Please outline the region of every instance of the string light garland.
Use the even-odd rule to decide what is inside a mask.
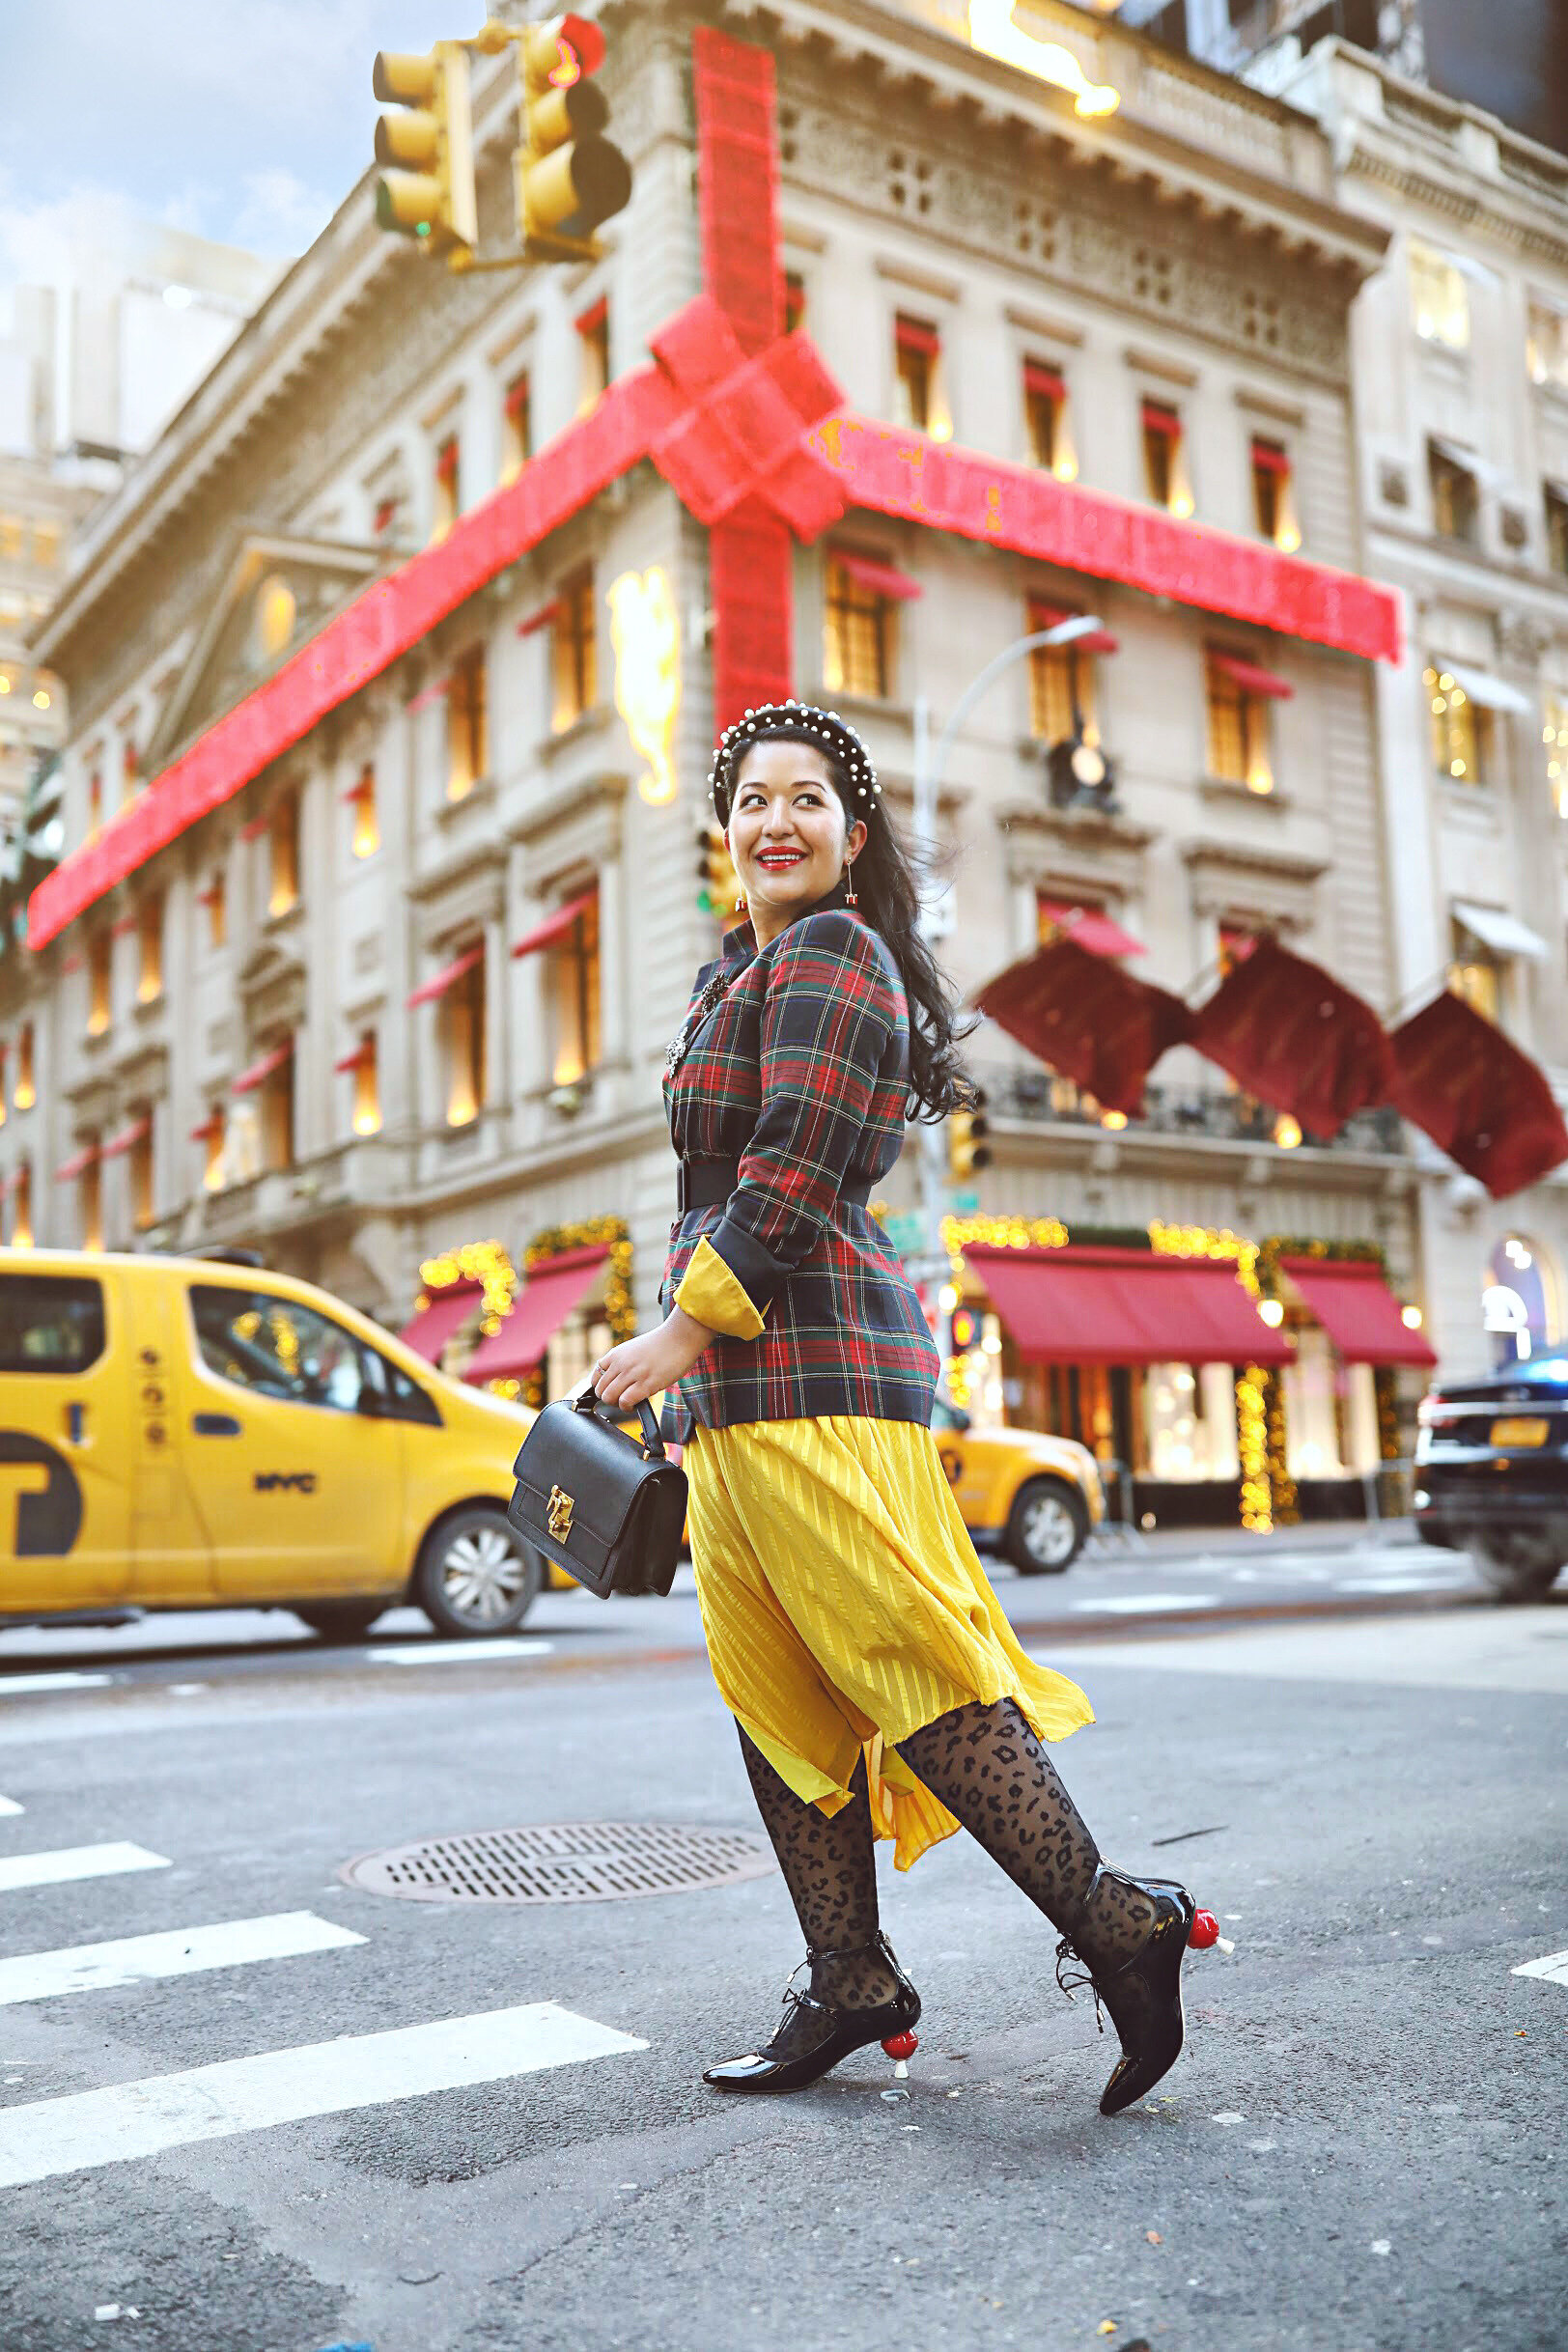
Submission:
[[[506,1248],[495,1239],[464,1245],[425,1261],[419,1270],[423,1289],[416,1302],[416,1313],[428,1312],[434,1295],[465,1283],[477,1285],[481,1292],[481,1331],[486,1338],[495,1335],[516,1300],[519,1286],[517,1270]]]
[[[625,1218],[605,1214],[592,1218],[541,1230],[524,1247],[524,1268],[530,1274],[537,1266],[568,1251],[594,1246],[609,1246],[603,1315],[612,1332],[612,1344],[619,1344],[635,1335],[636,1324],[631,1289],[632,1245]],[[529,1367],[523,1379],[490,1384],[491,1387],[537,1412],[544,1404],[544,1361]]]

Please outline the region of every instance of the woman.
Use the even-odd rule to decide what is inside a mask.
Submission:
[[[1180,1967],[1195,1907],[1183,1887],[1108,1868],[1041,1746],[1094,1719],[1082,1692],[1024,1656],[984,1576],[929,1430],[938,1361],[919,1302],[867,1201],[900,1156],[907,1107],[935,1120],[973,1100],[956,1057],[952,1002],[916,924],[918,888],[862,742],[835,714],[792,702],[749,713],[723,736],[709,781],[751,919],[727,935],[666,1057],[665,1106],[680,1165],[680,1207],[665,1275],[674,1300],[661,1327],[611,1349],[593,1368],[593,1389],[623,1410],[670,1388],[685,1408],[689,1516],[697,1585],[715,1681],[738,1722],[744,1764],[806,1939],[810,1989],[787,1994],[784,2019],[764,2050],[706,2071],[714,2087],[752,2093],[814,2081],[852,2050],[910,2032],[921,2004],[880,1928],[873,1839],[892,1836],[899,1868],[963,1825],[1058,1928],[1057,1969],[1076,1956],[1119,2030],[1123,2051],[1100,2104],[1108,2115],[1146,2094],[1183,2046]]]

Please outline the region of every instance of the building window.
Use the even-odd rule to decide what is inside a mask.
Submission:
[[[1058,646],[1034,648],[1029,657],[1030,727],[1033,738],[1049,745],[1078,740],[1097,746],[1100,741],[1095,703],[1095,671],[1092,657],[1077,642]],[[1027,609],[1026,633],[1037,633],[1070,617],[1059,608],[1031,599]],[[1074,717],[1081,723],[1081,738]]]
[[[98,1138],[94,1136],[88,1140],[90,1155],[77,1179],[77,1201],[81,1248],[99,1252],[103,1246],[101,1160]]]
[[[89,1037],[100,1036],[109,1028],[112,1011],[112,934],[105,928],[93,933],[87,944],[88,1001],[86,1032]]]
[[[432,544],[438,543],[448,535],[460,514],[460,443],[456,434],[444,436],[437,446],[434,465]]]
[[[1270,752],[1269,696],[1248,690],[1235,673],[1240,664],[1211,651],[1206,659],[1208,771],[1213,779],[1243,784],[1262,796],[1274,788]]]
[[[128,1148],[128,1173],[132,1217],[137,1232],[145,1232],[154,1222],[154,1208],[152,1114],[148,1109],[138,1118],[134,1138]]]
[[[1545,513],[1546,536],[1549,567],[1555,573],[1568,575],[1568,490],[1549,486],[1545,494]]]
[[[574,321],[580,349],[578,415],[583,415],[592,410],[608,386],[610,379],[609,319],[607,297],[602,297]]]
[[[377,1033],[373,1030],[362,1033],[353,1066],[352,1131],[357,1137],[373,1135],[379,1132],[382,1122],[379,1095],[378,1042]]]
[[[1290,455],[1283,444],[1274,439],[1253,435],[1250,454],[1255,526],[1262,537],[1273,542],[1281,551],[1294,554],[1302,543],[1296,516],[1294,474]]]
[[[938,329],[930,322],[900,312],[895,319],[894,383],[894,419],[897,424],[929,434],[939,440],[951,438],[952,426],[941,383],[941,347]]]
[[[1422,674],[1429,700],[1433,757],[1437,775],[1471,785],[1484,785],[1488,780],[1488,755],[1490,748],[1490,715],[1475,704],[1451,672],[1428,665]]]
[[[489,771],[487,660],[484,646],[474,646],[456,661],[448,682],[447,704],[448,725],[448,762],[447,799],[462,800]]]
[[[214,1106],[210,1111],[203,1125],[193,1131],[191,1140],[204,1146],[203,1188],[209,1194],[221,1190],[226,1181],[224,1150],[226,1122],[222,1108]]]
[[[121,757],[121,807],[128,805],[135,796],[140,784],[140,758],[134,739],[128,737],[123,742]]]
[[[266,580],[257,594],[256,606],[257,643],[263,662],[273,662],[285,652],[294,635],[297,609],[295,596],[286,581],[275,575]]]
[[[553,728],[563,732],[595,706],[598,698],[597,657],[597,603],[592,567],[584,566],[561,584],[552,611]]]
[[[378,497],[374,507],[372,520],[372,534],[378,538],[385,538],[391,535],[398,520],[402,502],[400,494],[388,494]]]
[[[23,557],[23,523],[21,518],[4,514],[0,518],[0,559],[20,562]]]
[[[552,1082],[556,1085],[571,1084],[596,1066],[601,1056],[599,896],[594,892],[562,939],[546,950],[546,994],[550,1009]]]
[[[34,1025],[30,1022],[23,1024],[18,1034],[16,1052],[16,1075],[13,1095],[13,1107],[19,1112],[29,1111],[36,1104]]]
[[[222,874],[214,874],[200,895],[199,902],[206,913],[208,943],[210,949],[219,950],[226,944],[226,888]]]
[[[859,575],[840,556],[829,554],[826,569],[824,668],[825,685],[829,692],[884,699],[889,691],[896,611],[895,601]]]
[[[299,854],[300,806],[298,792],[288,792],[274,804],[268,820],[269,861],[268,916],[274,918],[287,914],[298,904],[300,892],[300,858]]]
[[[806,314],[806,292],[804,280],[800,273],[792,271],[785,274],[783,299],[785,333],[793,333],[803,325]]]
[[[58,563],[61,544],[61,530],[58,522],[35,518],[32,529],[33,553],[35,562],[45,567],[51,567]]]
[[[482,943],[469,968],[458,975],[443,998],[447,1045],[448,1078],[447,1124],[453,1128],[470,1125],[478,1116],[487,1095],[486,961]]]
[[[101,829],[104,818],[102,777],[100,768],[95,767],[90,773],[88,783],[88,805],[86,840],[89,844],[97,839]]]
[[[261,1106],[265,1164],[269,1171],[287,1170],[294,1162],[295,1066],[292,1050],[283,1055],[276,1068],[269,1072],[261,1088]]]
[[[503,401],[502,461],[501,482],[505,484],[515,480],[532,455],[531,427],[531,387],[528,372],[522,371],[513,377],[506,386]]]
[[[163,900],[160,894],[142,902],[137,914],[138,967],[137,1001],[144,1004],[156,1001],[163,994],[162,949],[163,943]]]
[[[346,796],[351,812],[351,854],[356,860],[366,859],[377,854],[380,844],[375,766],[365,763],[355,783]]]
[[[1472,544],[1476,536],[1478,517],[1478,490],[1474,473],[1432,440],[1428,441],[1428,464],[1434,530],[1440,536]]]
[[[1568,819],[1568,689],[1547,692],[1543,708],[1543,738],[1547,766],[1547,776],[1554,806],[1559,817]]]
[[[13,1180],[14,1191],[13,1226],[11,1246],[17,1248],[31,1248],[34,1243],[32,1210],[31,1164],[24,1161],[17,1166]]]
[[[1568,312],[1532,301],[1529,306],[1526,350],[1527,372],[1536,384],[1554,383],[1568,390]]]
[[[1494,1023],[1500,1022],[1502,965],[1500,959],[1456,918],[1452,922],[1452,959],[1447,980],[1450,991]]]
[[[1069,430],[1066,381],[1057,370],[1040,361],[1024,359],[1022,380],[1026,434],[1031,463],[1040,468],[1051,471],[1059,480],[1070,481],[1077,479],[1078,466]]]
[[[1413,238],[1410,247],[1410,262],[1413,318],[1416,332],[1423,340],[1438,343],[1454,350],[1467,350],[1471,339],[1468,289],[1464,274],[1450,259]]]
[[[1180,411],[1168,403],[1144,398],[1140,412],[1146,496],[1182,519],[1190,517],[1195,509],[1187,469],[1185,438]]]

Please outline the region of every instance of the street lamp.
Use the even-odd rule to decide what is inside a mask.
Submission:
[[[918,850],[929,858],[936,849],[938,794],[951,746],[973,707],[1005,670],[1035,651],[1061,647],[1105,630],[1105,622],[1095,615],[1075,615],[1015,640],[987,664],[961,696],[943,729],[933,743],[930,704],[924,694],[916,697],[913,709],[913,834]],[[941,1240],[941,1218],[946,1170],[944,1153],[936,1122],[922,1125],[921,1186],[926,1233],[926,1254],[917,1278],[929,1280],[947,1271]],[[936,936],[929,902],[921,908],[920,928],[929,939]],[[1080,724],[1075,686],[1075,734]]]

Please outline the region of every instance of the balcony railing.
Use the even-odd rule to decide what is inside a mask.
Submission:
[[[1119,1132],[1177,1134],[1198,1139],[1264,1144],[1285,1151],[1278,1138],[1280,1112],[1244,1093],[1151,1084],[1146,1088],[1142,1108],[1122,1122],[1111,1113],[1111,1125]],[[974,1076],[986,1092],[991,1115],[1058,1127],[1102,1130],[1106,1122],[1101,1108],[1071,1080],[1045,1071],[1022,1071],[1010,1067],[974,1065]],[[1381,1106],[1356,1113],[1331,1140],[1304,1133],[1300,1139],[1303,1147],[1404,1158],[1407,1146],[1399,1114],[1388,1106]]]

